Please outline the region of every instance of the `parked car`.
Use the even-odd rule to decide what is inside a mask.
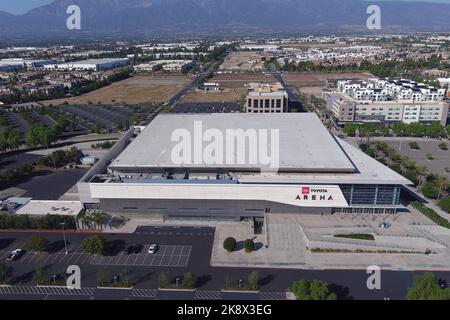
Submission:
[[[23,250],[21,249],[18,249],[14,250],[7,256],[6,261],[11,261],[11,262],[16,260],[20,258],[20,257],[23,253]]]
[[[157,250],[157,246],[156,244],[152,244],[152,246],[151,244],[148,250],[148,253],[151,254],[155,254]]]

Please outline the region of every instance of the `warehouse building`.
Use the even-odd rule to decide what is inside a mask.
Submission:
[[[110,214],[129,217],[170,220],[184,219],[199,220],[232,220],[253,219],[262,223],[267,215],[283,213],[294,214],[331,214],[337,212],[370,213],[394,213],[404,208],[399,201],[403,184],[408,186],[411,182],[354,147],[330,134],[315,114],[234,114],[160,114],[143,131],[136,135],[131,131],[115,145],[104,158],[83,177],[78,184],[80,199],[86,209],[102,210]],[[199,136],[204,138],[199,150],[207,150],[212,132],[228,139],[213,154],[227,155],[226,161],[209,161],[196,159],[192,161],[176,162],[173,151],[178,147],[173,135],[181,129],[193,136],[192,155],[199,146],[196,142]],[[277,149],[278,163],[276,169],[251,160],[252,147],[261,146],[261,137],[251,134],[255,132],[278,132],[278,140],[270,136],[270,154],[273,158]],[[243,162],[235,147],[241,143],[245,144],[247,152]],[[228,152],[228,144],[232,139],[232,152]],[[241,134],[229,135],[230,130]]]
[[[95,71],[112,69],[125,66],[129,64],[129,58],[106,58],[104,59],[91,59],[80,61],[64,63],[61,64],[49,65],[44,66],[44,69],[48,70],[69,71]]]

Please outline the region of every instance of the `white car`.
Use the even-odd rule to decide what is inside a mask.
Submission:
[[[22,255],[23,251],[22,249],[18,249],[14,250],[8,255],[6,260],[9,261],[14,261],[20,257]]]
[[[148,250],[148,253],[151,254],[155,254],[157,250],[157,246],[156,244],[152,244],[152,246],[151,244]]]

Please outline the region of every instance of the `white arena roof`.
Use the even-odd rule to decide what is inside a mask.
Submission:
[[[334,136],[329,133],[315,114],[311,113],[272,113],[268,114],[258,113],[229,113],[227,114],[162,114],[156,117],[144,131],[111,163],[110,168],[119,172],[122,170],[132,172],[136,172],[160,168],[223,169],[242,171],[256,171],[261,166],[248,163],[248,156],[245,163],[240,165],[238,161],[231,161],[232,164],[209,165],[204,163],[198,164],[175,164],[171,158],[171,151],[180,141],[171,141],[172,133],[178,129],[187,129],[194,137],[194,122],[201,122],[203,131],[210,129],[217,129],[225,136],[226,130],[268,129],[269,133],[271,129],[279,129],[279,171],[294,172],[350,173],[358,171]],[[210,142],[204,142],[203,146],[208,145]]]

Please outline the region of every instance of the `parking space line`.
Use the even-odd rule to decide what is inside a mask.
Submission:
[[[89,258],[91,258],[91,255],[87,254],[84,255],[86,256],[81,263],[82,265],[85,264],[89,264],[91,263],[86,263]]]

